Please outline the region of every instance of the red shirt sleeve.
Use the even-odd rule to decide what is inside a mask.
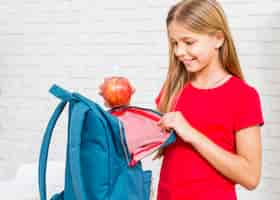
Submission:
[[[264,123],[261,105],[259,93],[252,87],[248,87],[250,88],[244,92],[241,92],[241,97],[239,102],[237,106],[235,106],[236,108],[236,113],[234,126],[234,130],[237,131],[243,128],[245,128],[256,125],[262,126]]]

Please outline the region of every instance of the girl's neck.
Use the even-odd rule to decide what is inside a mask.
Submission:
[[[199,88],[204,88],[206,89],[215,87],[224,82],[222,81],[228,78],[230,74],[220,63],[216,63],[216,65],[208,66],[203,70],[194,74],[193,79],[192,77],[191,83],[195,86]]]

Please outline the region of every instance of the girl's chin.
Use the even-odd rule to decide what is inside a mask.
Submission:
[[[193,65],[187,65],[185,64],[186,69],[190,72],[197,72],[201,70],[201,68],[197,66]]]

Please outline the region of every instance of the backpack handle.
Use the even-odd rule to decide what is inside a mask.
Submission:
[[[73,184],[76,195],[83,195],[81,199],[86,200],[86,197],[83,185],[82,178],[81,169],[79,164],[80,158],[80,147],[79,145],[81,141],[81,131],[86,112],[89,108],[84,104],[80,102],[76,102],[72,110],[70,122],[69,132],[70,132],[69,136],[71,156],[69,160],[70,164],[70,169],[73,174]],[[38,176],[39,180],[39,186],[40,200],[47,200],[46,187],[46,175],[48,155],[50,142],[52,137],[53,131],[58,119],[65,107],[67,103],[74,100],[78,100],[73,94],[54,84],[49,91],[51,93],[62,100],[58,105],[52,115],[49,121],[43,137],[42,143],[40,151],[39,162],[39,172]],[[73,126],[73,122],[75,122],[75,126]],[[76,198],[80,200],[80,196]]]
[[[46,192],[46,173],[48,154],[50,141],[52,136],[53,130],[60,115],[64,109],[67,102],[68,101],[61,101],[56,108],[49,121],[44,135],[43,140],[40,151],[39,162],[39,184],[40,200],[46,200],[47,197]]]
[[[43,137],[42,143],[40,151],[39,160],[38,178],[39,186],[40,199],[42,200],[46,200],[47,199],[46,188],[46,177],[47,163],[48,157],[49,147],[53,132],[53,130],[56,124],[58,119],[65,107],[67,103],[68,102],[76,99],[71,93],[55,84],[49,89],[50,94],[51,93],[62,100],[58,105],[52,115],[49,121]]]

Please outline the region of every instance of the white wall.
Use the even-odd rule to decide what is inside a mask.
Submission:
[[[165,26],[165,20],[168,8],[177,1],[167,0],[156,1],[148,0],[97,1],[91,0],[24,0],[20,1],[12,0],[1,0],[0,5],[0,147],[0,197],[7,199],[19,199],[14,188],[19,188],[20,199],[31,200],[37,197],[37,162],[39,149],[44,128],[50,115],[58,101],[47,92],[49,88],[54,82],[68,89],[77,91],[102,104],[102,100],[97,94],[97,87],[102,82],[104,77],[116,74],[125,76],[130,79],[137,90],[132,103],[138,105],[154,107],[153,101],[165,77],[168,60],[167,40]],[[278,57],[280,53],[280,2],[273,0],[260,1],[256,0],[221,0],[228,17],[241,60],[242,66],[248,81],[257,88],[261,95],[265,121],[265,125],[262,130],[264,155],[262,182],[259,187],[251,193],[240,188],[238,192],[241,200],[245,200],[249,198],[256,200],[273,200],[280,199],[280,160],[279,156],[280,128],[280,61]],[[58,124],[51,149],[50,158],[53,164],[51,168],[63,171],[63,162],[65,150],[65,114]],[[156,175],[159,169],[159,162],[151,164],[149,160],[144,164],[154,169]],[[58,190],[59,184],[51,186],[51,190]],[[55,170],[49,173],[56,180]]]

